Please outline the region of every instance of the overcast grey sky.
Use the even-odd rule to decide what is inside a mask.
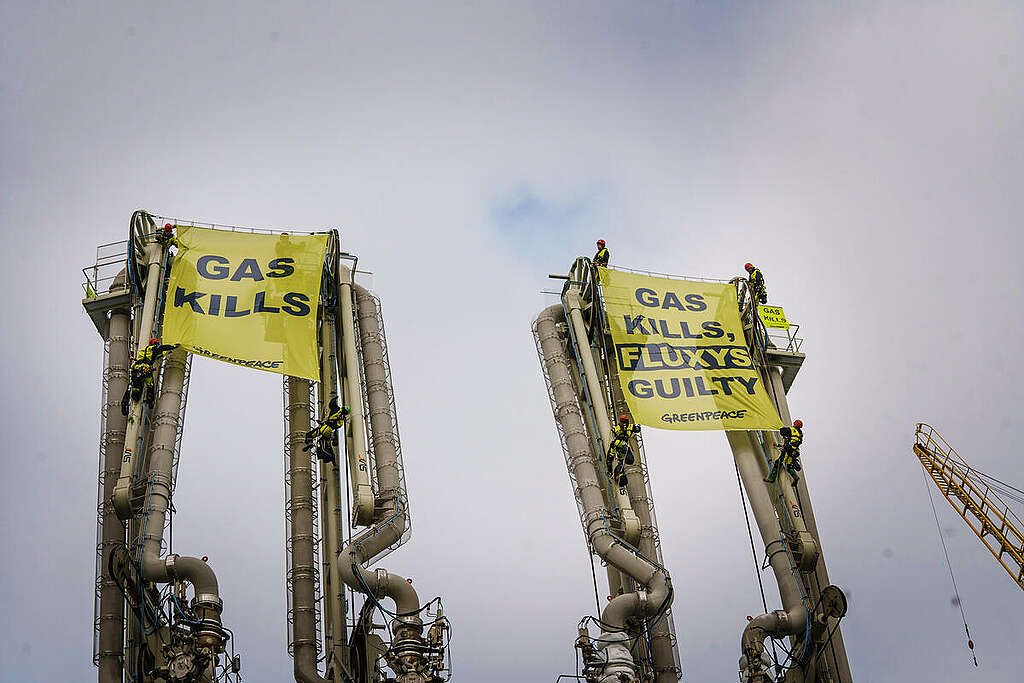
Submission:
[[[456,681],[549,681],[573,670],[575,623],[594,609],[590,567],[529,330],[548,280],[604,236],[616,265],[728,279],[749,259],[763,267],[772,299],[800,324],[808,359],[789,397],[805,427],[804,461],[831,576],[852,595],[843,634],[858,681],[1018,681],[1024,664],[1024,596],[944,502],[939,508],[982,668],[970,664],[919,466],[910,449],[915,421],[930,421],[978,468],[1021,486],[1024,474],[1018,439],[1024,380],[1020,214],[1024,206],[1024,9],[1016,2],[271,3],[32,3],[7,1],[0,3],[0,222],[6,254],[2,283],[8,312],[0,339],[4,372],[0,603],[0,680],[16,682],[89,681],[101,343],[80,305],[80,268],[92,262],[95,245],[123,238],[133,208],[189,219],[280,228],[338,227],[383,297],[414,523],[412,540],[383,564],[413,579],[422,596],[443,595],[453,625]],[[175,550],[209,557],[222,585],[226,623],[235,630],[247,681],[287,681],[280,377],[196,358],[176,497]],[[646,433],[665,559],[676,586],[676,620],[686,681],[733,681],[745,616],[761,610],[731,458],[723,434]]]

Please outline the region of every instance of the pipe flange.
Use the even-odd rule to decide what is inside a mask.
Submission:
[[[648,598],[648,594],[646,590],[641,589],[637,591],[638,601],[638,611],[644,615],[647,611],[649,603]]]
[[[205,593],[196,595],[192,602],[192,606],[213,609],[219,613],[221,612],[223,605],[221,598],[215,594]]]
[[[392,620],[391,626],[394,633],[399,627],[410,627],[422,633],[423,622],[418,615],[414,614],[409,615],[401,615]]]
[[[377,579],[375,589],[375,593],[377,597],[386,593],[386,590],[389,583],[389,575],[386,569],[380,568],[376,568],[376,575]]]
[[[165,559],[165,569],[168,577],[172,580],[178,578],[175,563],[179,555],[175,554],[169,554]]]

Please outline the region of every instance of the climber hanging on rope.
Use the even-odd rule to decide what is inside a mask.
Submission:
[[[339,406],[336,396],[335,397],[330,400],[328,408],[328,415],[312,430],[306,434],[304,452],[315,447],[316,457],[320,460],[336,464],[337,460],[333,445],[333,433],[340,428],[351,411],[348,406]]]
[[[122,414],[127,416],[129,412],[130,402],[136,402],[142,399],[143,389],[146,394],[145,401],[151,409],[155,398],[153,375],[154,365],[163,354],[176,348],[179,345],[161,345],[158,337],[152,337],[147,346],[139,350],[135,360],[130,369],[130,381],[122,399],[121,406]]]
[[[799,449],[803,438],[802,428],[803,424],[799,418],[793,422],[793,427],[784,427],[779,431],[785,440],[780,456],[775,461],[772,466],[768,477],[763,480],[769,483],[774,483],[783,467],[789,472],[794,488],[800,479],[796,473],[802,469],[799,461],[800,453]]]
[[[634,463],[634,456],[628,442],[631,437],[640,432],[640,426],[636,424],[630,425],[629,416],[624,414],[619,416],[619,424],[613,427],[611,431],[612,440],[610,444],[606,458],[606,467],[609,476],[613,476],[620,487],[626,486],[628,482],[624,467]]]
[[[745,269],[748,273],[748,279],[751,295],[751,299],[754,304],[765,304],[767,301],[767,293],[765,285],[764,277],[761,271],[749,262],[745,264]]]

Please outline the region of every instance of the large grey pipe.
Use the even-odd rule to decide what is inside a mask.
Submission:
[[[811,499],[807,485],[807,475],[805,469],[795,489],[800,502],[802,518],[818,549],[817,560],[814,566],[814,572],[819,587],[830,585],[826,563],[820,550],[821,544]],[[852,675],[841,628],[834,618],[829,618],[829,647],[834,654],[834,663],[839,681],[836,683],[852,683]],[[791,424],[792,420],[780,367],[769,367],[768,373],[779,414],[785,424]]]
[[[312,463],[308,452],[303,451],[305,434],[311,422],[311,411],[308,380],[288,377],[289,444],[290,448],[289,474],[291,483],[290,496],[292,565],[291,574],[293,597],[294,677],[298,683],[330,683],[318,673],[317,665],[316,606],[316,571],[314,550],[313,489]]]
[[[219,627],[222,607],[216,576],[207,563],[197,558],[172,554],[161,558],[161,547],[166,513],[171,499],[173,458],[182,398],[186,352],[183,348],[178,348],[169,353],[165,361],[158,401],[154,418],[155,426],[150,454],[149,484],[147,510],[143,523],[142,577],[147,581],[163,583],[178,579],[191,583],[195,590],[194,608],[201,622],[206,621],[208,625],[200,628],[200,643],[218,649],[223,643]]]
[[[359,378],[358,352],[356,347],[352,273],[348,268],[339,267],[338,305],[336,315],[338,326],[335,355],[343,370],[341,381],[343,398],[351,410],[346,431],[346,441],[353,500],[353,524],[359,526],[371,524],[374,519],[374,498],[367,468],[367,439],[363,421],[364,409]]]
[[[125,447],[118,479],[113,490],[112,500],[116,511],[121,519],[126,520],[134,516],[132,505],[132,486],[136,467],[140,457],[136,447],[144,426],[142,422],[144,400],[130,402],[128,426],[126,428]],[[166,252],[166,246],[152,241],[144,247],[147,264],[147,276],[143,309],[137,322],[138,328],[137,349],[145,348],[156,324],[157,302],[162,285],[162,266]]]
[[[648,497],[647,486],[642,468],[639,448],[634,448],[637,456],[633,465],[625,467],[628,477],[627,489],[634,511],[639,521],[641,530],[638,545],[641,552],[648,558],[657,559],[659,555],[655,539],[656,530],[652,513],[652,503]],[[656,683],[674,683],[678,680],[672,635],[669,626],[669,621],[666,617],[651,627],[651,657]],[[632,446],[637,446],[635,437]]]
[[[774,571],[779,588],[783,609],[761,615],[748,622],[741,639],[741,645],[748,667],[758,667],[765,638],[802,634],[807,626],[808,614],[803,598],[803,589],[795,566],[781,533],[781,529],[769,491],[764,482],[760,458],[750,433],[743,431],[728,431],[727,437],[758,527],[765,545],[765,552]]]
[[[98,648],[98,683],[121,683],[123,679],[124,621],[124,598],[117,584],[110,575],[109,562],[111,551],[124,543],[125,526],[116,513],[111,499],[121,464],[127,420],[120,410],[120,400],[128,386],[130,329],[129,310],[112,310],[108,325],[107,389],[105,411],[106,418],[103,439],[103,464],[102,517],[100,593]],[[126,273],[122,270],[110,288],[111,292],[124,289]]]
[[[422,622],[419,616],[420,602],[416,591],[405,578],[381,568],[371,572],[363,567],[386,549],[400,541],[406,529],[408,518],[408,507],[401,486],[398,461],[398,436],[391,414],[391,388],[388,381],[382,334],[374,298],[362,287],[354,285],[357,313],[359,317],[364,377],[367,390],[367,407],[370,417],[378,489],[375,507],[380,510],[372,526],[346,544],[339,554],[338,565],[342,580],[353,589],[373,597],[387,597],[395,602],[397,618],[392,623],[394,638],[392,649],[400,648],[404,642],[412,644],[408,655],[399,656],[398,682],[417,683],[428,680],[418,671],[422,658],[415,645],[421,638]]]
[[[565,323],[561,305],[554,305],[544,310],[537,319],[536,326],[543,362],[554,395],[555,416],[564,434],[569,455],[569,462],[583,506],[587,537],[594,551],[604,560],[629,576],[641,586],[640,590],[615,597],[606,607],[601,617],[604,630],[615,633],[625,631],[628,618],[651,617],[669,608],[671,600],[671,584],[668,572],[651,559],[646,559],[634,548],[612,534],[608,522],[610,514],[605,505],[599,477],[571,379],[567,355],[557,327],[560,322]]]

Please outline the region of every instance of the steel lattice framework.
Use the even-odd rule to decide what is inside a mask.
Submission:
[[[1020,588],[1024,590],[1024,524],[1008,505],[948,443],[929,425],[919,422],[916,429],[916,438],[913,450],[927,473],[954,510],[959,514]]]

